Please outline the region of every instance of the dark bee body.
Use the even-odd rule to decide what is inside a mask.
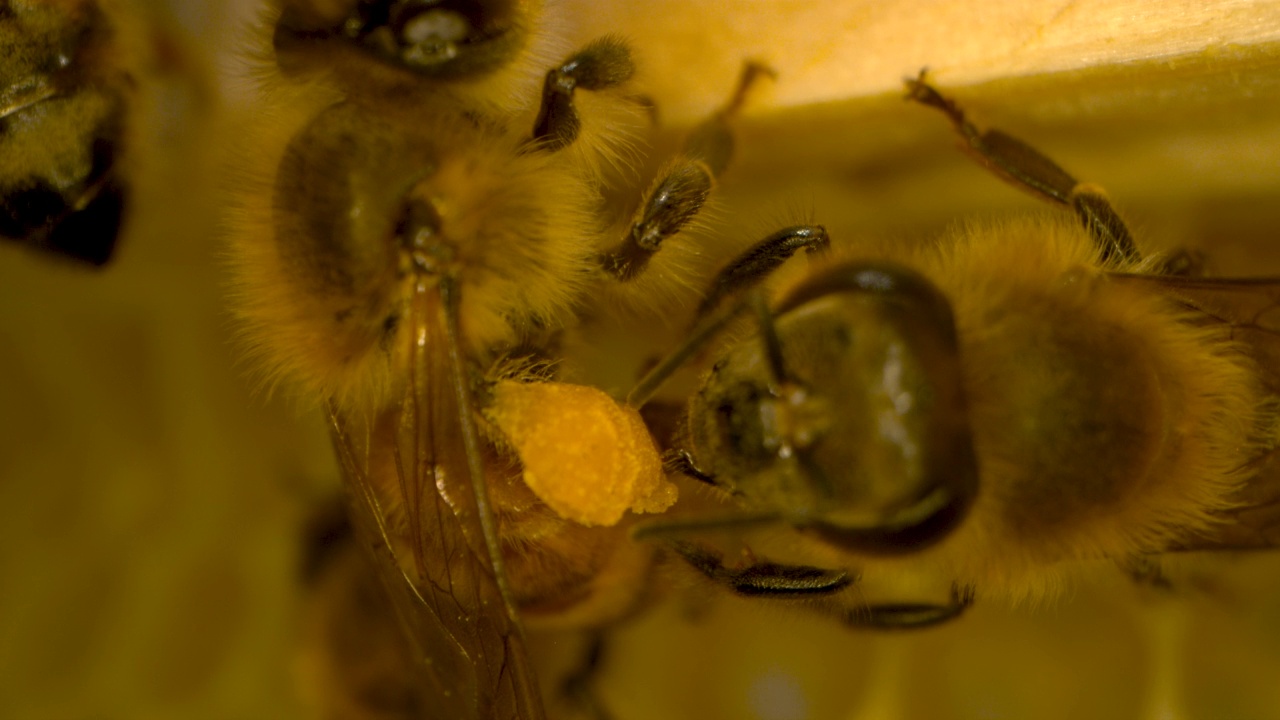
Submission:
[[[689,403],[686,433],[677,439],[679,469],[724,491],[736,514],[653,522],[641,534],[680,537],[673,545],[700,573],[743,594],[796,598],[829,595],[816,606],[854,625],[915,628],[950,619],[983,594],[1014,601],[1054,594],[1074,564],[1104,558],[1137,567],[1144,557],[1178,550],[1268,546],[1274,534],[1274,456],[1280,440],[1273,369],[1275,280],[1208,280],[1171,275],[1172,262],[1141,259],[1126,228],[1097,189],[1079,182],[1030,147],[1000,132],[975,130],[956,105],[919,79],[908,82],[911,98],[947,113],[970,151],[1005,178],[1074,211],[1076,220],[1044,218],[965,225],[929,245],[870,243],[848,246],[794,277],[770,302],[756,299],[760,330],[726,349]],[[697,543],[697,534],[769,524],[791,525],[812,566],[778,565],[756,544],[757,562],[731,561]],[[950,603],[935,606],[900,603],[862,605],[849,578],[879,597],[878,587],[953,589]],[[667,362],[640,384],[642,400],[671,365]],[[724,318],[704,318],[703,328],[723,326]],[[691,343],[707,342],[708,331],[698,330]]]
[[[634,71],[630,48],[615,37],[597,39],[544,72],[540,92],[529,62],[539,56],[539,3],[287,3],[270,28],[281,97],[244,162],[253,181],[238,192],[240,218],[233,238],[240,316],[268,371],[298,381],[325,403],[342,468],[357,542],[370,554],[405,633],[426,718],[543,717],[542,703],[526,648],[523,623],[576,627],[601,626],[629,613],[643,600],[656,547],[629,540],[627,512],[662,512],[676,500],[648,432],[636,413],[595,388],[557,381],[558,336],[594,309],[591,294],[606,293],[623,305],[649,304],[641,273],[668,283],[680,274],[659,248],[694,219],[732,153],[728,124],[763,67],[748,63],[731,101],[694,131],[684,151],[663,165],[633,212],[632,227],[615,227],[607,190],[634,197],[605,169],[644,123],[648,107],[626,88]]]
[[[0,7],[0,44],[5,48],[0,65],[0,179],[0,236],[94,265],[109,261],[123,222],[129,191],[123,176],[121,157],[127,152],[135,80],[128,69],[131,50],[122,48],[126,42],[105,4],[93,0],[53,2],[10,1]]]

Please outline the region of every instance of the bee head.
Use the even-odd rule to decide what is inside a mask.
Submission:
[[[534,3],[521,0],[286,0],[272,40],[283,65],[288,65],[296,54],[336,44],[355,49],[378,60],[419,74],[441,78],[458,78],[483,73],[501,66],[514,57],[525,41]]]
[[[846,263],[827,267],[804,282],[777,305],[771,328],[736,346],[719,361],[690,406],[692,441],[699,465],[727,489],[758,509],[783,509],[790,523],[831,533],[836,543],[847,529],[851,545],[861,548],[868,529],[896,527],[906,518],[946,508],[952,520],[930,532],[942,533],[951,527],[976,487],[976,471],[953,321],[948,301],[925,278],[905,268]]]

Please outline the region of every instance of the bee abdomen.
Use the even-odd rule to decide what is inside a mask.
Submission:
[[[1240,449],[1250,446],[1261,400],[1248,362],[1211,330],[1188,323],[1161,297],[1104,286],[1089,296],[1089,305],[1027,313],[1006,331],[1020,336],[1021,351],[1012,353],[980,352],[981,375],[992,382],[977,394],[975,428],[981,461],[985,501],[998,507],[997,515],[1022,545],[1045,561],[1157,551],[1212,522],[1213,514],[1229,505],[1229,495],[1239,483]]]

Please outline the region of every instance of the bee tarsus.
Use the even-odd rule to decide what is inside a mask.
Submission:
[[[847,625],[855,628],[882,631],[906,631],[926,629],[958,619],[974,602],[973,588],[953,586],[949,603],[942,605],[923,603],[899,603],[873,604],[851,608],[841,619]]]
[[[712,581],[727,586],[739,595],[757,597],[790,598],[838,593],[857,581],[847,571],[821,569],[815,567],[764,562],[737,568],[726,567],[721,556],[697,544],[680,541],[671,541],[667,545],[690,565]]]
[[[629,47],[618,38],[604,37],[591,43],[576,53],[558,67],[548,71],[543,87],[540,111],[535,122],[529,148],[554,152],[568,146],[577,139],[581,126],[581,121],[573,101],[574,93],[577,89],[597,91],[621,85],[633,76],[635,67]]]
[[[747,308],[749,301],[741,296],[759,283],[803,247],[808,253],[821,252],[829,243],[826,229],[820,226],[803,225],[785,228],[771,234],[742,253],[716,276],[703,298],[695,315],[695,325],[680,346],[647,372],[630,392],[627,399],[628,404],[637,407],[644,405],[661,385]],[[740,298],[717,314],[716,309],[734,295]]]
[[[999,177],[1046,200],[1070,207],[1099,246],[1104,264],[1114,261],[1135,262],[1140,256],[1132,237],[1124,223],[1100,189],[1090,184],[1080,182],[1049,158],[1025,143],[999,130],[981,131],[968,121],[958,104],[927,83],[925,70],[921,70],[917,77],[905,79],[908,99],[939,110],[945,114],[965,143],[965,150]]]
[[[630,226],[628,234],[618,246],[601,256],[600,263],[606,272],[624,282],[631,280],[642,272],[663,241],[684,229],[702,209],[713,190],[716,179],[726,170],[732,158],[734,142],[730,124],[744,105],[749,89],[762,77],[774,77],[773,70],[758,62],[748,61],[744,66],[738,83],[729,101],[720,109],[694,128],[686,140],[682,152],[665,164],[644,197]]]
[[[804,250],[807,254],[822,253],[830,247],[830,239],[825,227],[814,225],[801,225],[779,229],[743,252],[715,276],[710,286],[704,293],[696,313],[697,318],[707,317],[727,299],[755,287],[772,274],[797,251]]]
[[[691,453],[683,449],[676,448],[666,452],[663,457],[664,465],[664,472],[684,475],[709,485],[715,485],[714,477],[704,472],[698,467]]]

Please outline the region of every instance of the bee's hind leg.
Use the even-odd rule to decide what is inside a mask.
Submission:
[[[969,122],[955,101],[943,95],[926,81],[926,73],[922,70],[917,77],[906,79],[907,99],[935,108],[946,115],[965,144],[965,150],[997,176],[1044,199],[1070,207],[1081,221],[1099,248],[1104,262],[1126,261],[1133,262],[1140,259],[1140,255],[1127,228],[1100,188],[1077,180],[1046,156],[1023,142],[998,130],[981,131]]]
[[[732,158],[734,143],[729,123],[739,112],[751,87],[762,77],[773,77],[773,71],[762,63],[746,62],[737,86],[728,103],[696,127],[687,139],[681,153],[667,162],[659,172],[656,180],[646,193],[623,242],[600,257],[600,263],[609,274],[622,281],[632,280],[643,271],[664,240],[679,232],[697,215],[712,192],[715,180],[723,173]]]

